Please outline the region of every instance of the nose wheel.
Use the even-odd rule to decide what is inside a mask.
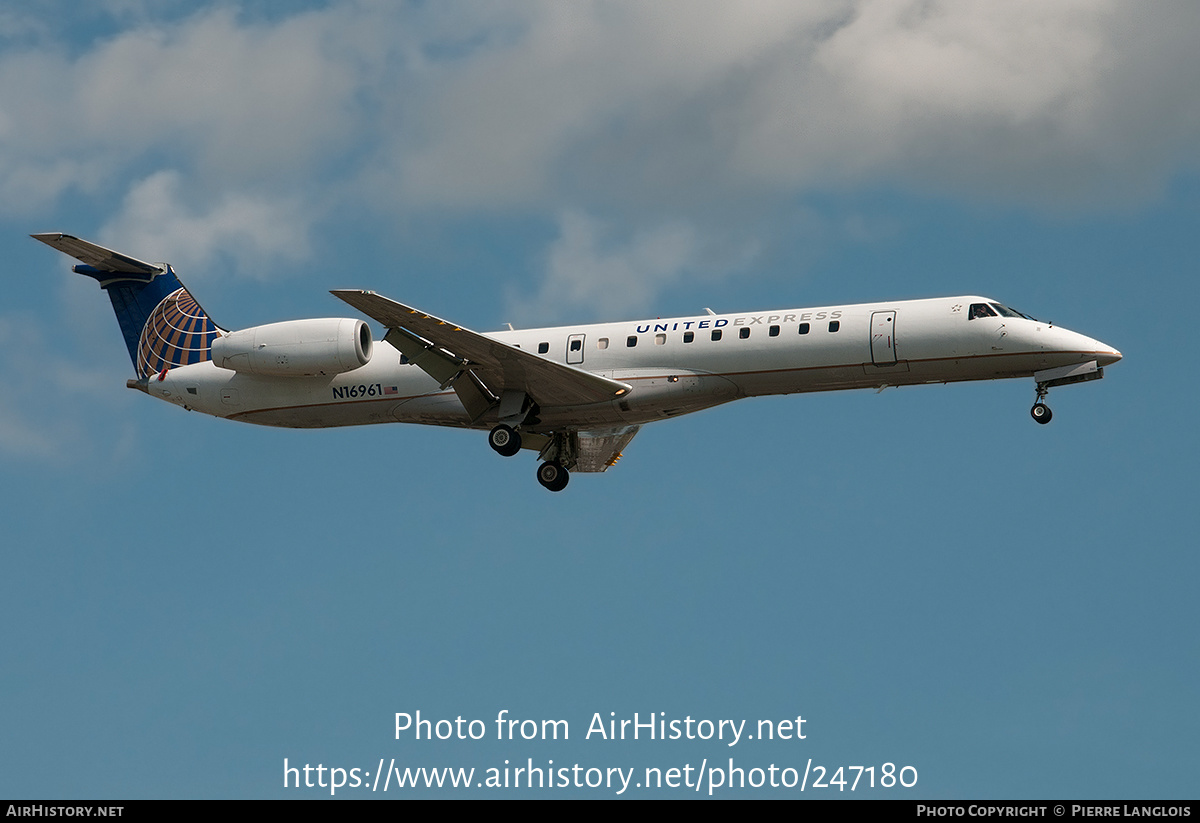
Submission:
[[[511,427],[504,424],[499,424],[492,429],[489,434],[489,445],[499,454],[506,457],[514,456],[520,451],[522,442],[520,434]]]
[[[553,462],[546,462],[541,464],[537,471],[538,482],[550,491],[557,492],[563,490],[569,482],[569,472],[560,464]]]
[[[1048,394],[1048,387],[1044,384],[1038,383],[1036,388],[1037,398],[1030,412],[1033,419],[1040,424],[1044,424],[1049,423],[1052,418],[1052,410],[1043,402]]]

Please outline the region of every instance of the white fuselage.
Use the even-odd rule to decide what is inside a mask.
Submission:
[[[532,432],[597,429],[646,423],[750,396],[1031,376],[1037,371],[1095,361],[1102,367],[1121,358],[1119,351],[1084,335],[1024,317],[996,316],[968,318],[970,305],[995,302],[979,296],[958,297],[701,316],[496,332],[487,337],[633,386],[627,396],[585,406],[540,408],[537,424],[525,427]],[[487,429],[497,422],[494,411],[472,422],[454,392],[403,359],[396,349],[379,339],[368,365],[330,377],[263,376],[236,372],[207,362],[179,367],[149,381],[148,393],[200,412],[257,424],[292,427],[325,427],[390,422],[405,422]]]

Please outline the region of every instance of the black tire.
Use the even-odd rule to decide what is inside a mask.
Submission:
[[[1049,423],[1052,418],[1052,413],[1049,407],[1044,404],[1039,402],[1034,405],[1031,410],[1031,415],[1035,421],[1041,424]]]
[[[563,490],[569,482],[569,472],[559,464],[551,462],[542,463],[537,472],[538,482],[550,491],[557,492]]]
[[[489,434],[489,445],[499,454],[506,457],[515,456],[521,449],[521,436],[512,428],[504,424],[499,424],[493,428]]]

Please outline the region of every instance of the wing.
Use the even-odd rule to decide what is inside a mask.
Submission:
[[[613,432],[578,432],[577,462],[573,470],[581,472],[603,472],[620,460],[623,450],[638,432],[640,426],[634,426]]]
[[[335,290],[331,293],[387,327],[386,339],[444,387],[453,386],[474,421],[509,392],[521,392],[543,407],[584,405],[609,401],[623,396],[632,389],[629,385],[546,359],[368,291],[354,290]]]

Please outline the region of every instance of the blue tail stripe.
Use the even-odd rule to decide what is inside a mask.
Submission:
[[[210,360],[210,346],[219,333],[218,328],[179,281],[170,266],[146,282],[123,278],[101,284],[108,293],[135,369],[139,377],[147,377],[164,369]]]

